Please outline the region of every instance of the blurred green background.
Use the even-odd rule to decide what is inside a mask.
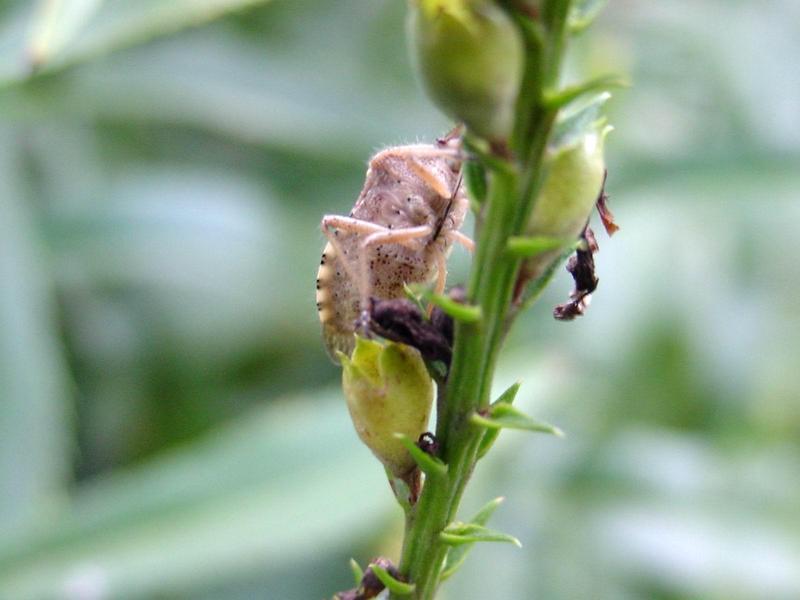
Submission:
[[[0,2],[0,598],[92,600],[126,598],[315,599],[351,586],[347,560],[397,554],[400,516],[378,464],[355,438],[337,382],[339,374],[321,348],[312,284],[323,240],[317,225],[323,213],[347,213],[360,187],[368,155],[385,145],[433,138],[451,126],[421,95],[407,62],[401,0],[41,0]],[[549,313],[572,287],[564,272],[516,328],[502,357],[498,388],[520,378],[527,410],[566,429],[564,440],[509,432],[479,469],[465,500],[464,515],[498,494],[508,497],[493,524],[522,538],[524,549],[484,544],[443,591],[444,599],[800,599],[800,262],[796,255],[800,202],[800,5],[794,0],[677,0],[663,4],[616,0],[573,46],[569,72],[624,72],[636,85],[612,99],[608,190],[622,231],[612,240],[600,235],[599,288],[587,316],[573,323],[555,323]],[[456,251],[452,281],[464,280],[469,257]]]

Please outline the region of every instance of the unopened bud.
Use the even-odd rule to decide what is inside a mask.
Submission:
[[[601,123],[565,148],[560,148],[555,155],[548,157],[549,167],[544,183],[535,203],[526,232],[528,236],[553,238],[567,240],[577,240],[586,224],[602,190],[605,175],[604,140],[610,128]],[[523,276],[526,281],[538,278],[552,263],[561,251],[555,250],[527,259],[523,265]]]
[[[466,124],[469,130],[492,141],[507,139],[513,123],[515,106],[524,67],[524,46],[520,31],[508,15],[489,0],[410,0],[409,35],[413,55],[426,90],[435,103],[448,115]]]
[[[350,358],[340,354],[343,370],[343,389],[353,423],[360,438],[395,477],[403,478],[413,470],[416,464],[404,445],[394,434],[401,433],[415,440],[426,431],[433,399],[433,383],[419,352],[412,347],[392,342],[384,343],[358,337],[355,348]]]

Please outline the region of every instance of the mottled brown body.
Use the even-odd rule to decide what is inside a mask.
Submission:
[[[369,298],[390,299],[404,297],[404,284],[429,282],[436,279],[438,288],[443,290],[446,273],[446,259],[454,240],[470,243],[459,232],[469,203],[459,188],[461,161],[453,139],[432,145],[412,145],[389,148],[378,153],[370,161],[365,183],[349,217],[326,216],[321,225],[330,242],[325,247],[317,277],[317,306],[326,348],[335,362],[337,350],[349,354],[353,349],[356,323],[367,308]]]

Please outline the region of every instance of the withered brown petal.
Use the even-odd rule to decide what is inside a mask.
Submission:
[[[609,236],[613,236],[619,229],[613,214],[608,206],[608,196],[605,192],[605,185],[607,177],[607,171],[606,171],[601,190],[596,204],[598,212],[605,230]]]
[[[452,354],[452,319],[439,311],[434,310],[431,321],[426,320],[419,308],[412,301],[405,299],[381,300],[372,298],[370,329],[376,334],[389,340],[409,345],[417,349],[426,361],[440,361],[449,366]]]
[[[588,306],[589,296],[596,290],[599,280],[596,275],[593,254],[599,249],[593,232],[587,224],[580,237],[586,242],[586,249],[577,249],[575,255],[570,258],[565,269],[572,275],[576,287],[570,294],[571,301],[555,306],[553,313],[555,320],[570,321],[584,314]]]

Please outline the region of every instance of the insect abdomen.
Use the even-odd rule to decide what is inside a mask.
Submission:
[[[328,243],[324,249],[317,274],[316,289],[316,299],[318,315],[323,328],[323,336],[326,348],[332,359],[338,363],[336,352],[340,351],[349,355],[354,347],[353,324],[358,316],[358,293],[356,287],[350,281],[339,256],[332,244]]]
[[[331,264],[335,257],[335,251],[329,242],[323,251],[317,275],[316,284],[316,304],[320,321],[323,325],[332,318],[333,312],[332,304],[330,301],[331,291],[330,289],[334,271]]]

